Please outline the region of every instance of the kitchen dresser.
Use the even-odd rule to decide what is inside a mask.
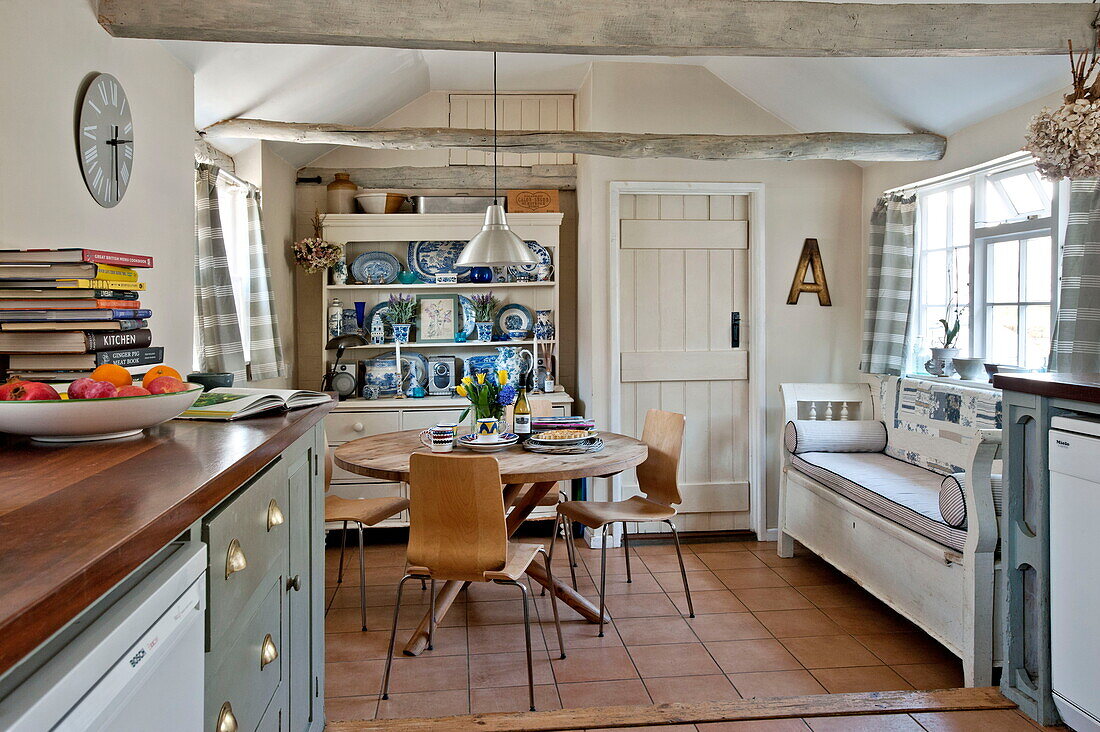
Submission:
[[[453,294],[463,298],[492,291],[505,305],[520,305],[533,315],[540,310],[550,310],[556,332],[554,337],[535,342],[533,329],[525,340],[481,342],[473,332],[466,342],[421,342],[415,329],[412,342],[401,346],[402,355],[417,354],[425,359],[435,355],[453,355],[461,365],[470,357],[494,355],[499,347],[511,347],[535,353],[553,369],[559,340],[563,337],[560,314],[559,239],[562,213],[516,213],[508,215],[509,226],[523,239],[536,242],[550,255],[552,268],[543,278],[533,281],[435,283],[420,281],[415,284],[353,284],[351,272],[347,283],[335,284],[330,276],[317,284],[323,291],[310,301],[323,306],[306,315],[316,326],[309,330],[311,343],[299,344],[300,370],[304,376],[322,373],[333,354],[323,349],[329,337],[326,309],[335,297],[348,310],[360,301],[367,316],[363,334],[370,338],[370,312],[393,295]],[[403,270],[422,273],[439,264],[425,248],[423,258],[417,262],[415,242],[465,242],[480,230],[485,216],[480,213],[449,214],[329,214],[323,220],[324,239],[343,244],[348,265],[367,252],[382,252],[396,258]],[[341,401],[325,421],[328,442],[333,448],[351,440],[394,431],[425,428],[442,421],[457,421],[468,402],[452,396],[364,399],[358,396]],[[336,468],[333,475],[332,492],[346,499],[408,494],[405,484],[374,481]],[[391,333],[386,331],[384,344],[348,348],[340,363],[351,364],[373,357],[392,357],[396,352]],[[560,390],[534,396],[552,400],[555,415],[572,415],[572,396]],[[378,525],[407,526],[407,511]],[[532,514],[532,518],[553,517],[554,507],[541,507]],[[303,383],[301,387],[316,388],[313,384]]]
[[[183,548],[205,559],[202,631],[195,654],[201,653],[202,697],[192,703],[202,708],[203,730],[221,732],[310,732],[324,729],[324,670],[323,421],[331,404],[233,423],[171,421],[128,439],[67,445],[50,445],[12,438],[0,453],[0,578],[6,590],[0,598],[0,720],[19,718],[14,709],[23,689],[41,687],[51,661],[82,642],[84,637]],[[171,720],[149,719],[145,729],[172,729]],[[99,679],[85,678],[90,689]]]

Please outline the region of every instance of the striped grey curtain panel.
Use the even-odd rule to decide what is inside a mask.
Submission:
[[[911,336],[909,324],[910,307],[914,280],[916,197],[894,195],[881,197],[873,209],[870,222],[869,256],[861,369],[865,373],[897,375],[902,373]]]
[[[195,310],[196,314],[196,349],[199,368],[204,371],[233,373],[236,380],[244,380],[246,376],[245,360],[234,300],[233,287],[227,259],[216,186],[219,168],[206,164],[196,164],[195,214],[196,258]]]
[[[260,193],[256,188],[250,188],[245,198],[248,232],[250,280],[248,307],[248,320],[250,332],[249,380],[258,380],[283,376],[285,372],[273,295],[270,285],[270,270],[267,264],[262,224]]]
[[[1062,255],[1060,291],[1057,316],[1049,361],[1048,370],[1066,372],[1100,372],[1100,179],[1071,180],[1069,213]]]

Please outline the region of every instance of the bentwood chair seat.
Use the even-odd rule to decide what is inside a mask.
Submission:
[[[559,511],[562,515],[591,529],[599,529],[608,524],[616,522],[639,522],[662,521],[673,518],[677,512],[673,507],[665,505],[642,496],[635,496],[625,500],[613,502],[571,501],[562,504]]]
[[[535,559],[543,546],[536,544],[518,544],[510,542],[507,548],[507,555],[503,567],[499,569],[482,571],[480,576],[466,578],[462,577],[448,576],[447,579],[466,579],[470,581],[495,582],[514,582],[520,580],[525,574],[526,570]],[[407,570],[407,574],[419,577],[435,578],[431,569],[427,567],[410,566]]]

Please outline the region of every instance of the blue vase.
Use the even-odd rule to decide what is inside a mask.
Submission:
[[[493,281],[493,273],[491,268],[487,267],[474,267],[470,273],[470,281],[473,283],[489,283]]]
[[[493,330],[494,324],[490,321],[485,322],[475,322],[477,335],[479,341],[488,342],[492,341]]]

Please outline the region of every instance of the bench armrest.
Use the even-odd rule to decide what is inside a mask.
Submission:
[[[993,463],[1002,457],[1002,430],[979,430],[972,445],[966,472],[965,491],[968,533],[966,545],[966,552],[995,552],[999,532],[991,481]]]

